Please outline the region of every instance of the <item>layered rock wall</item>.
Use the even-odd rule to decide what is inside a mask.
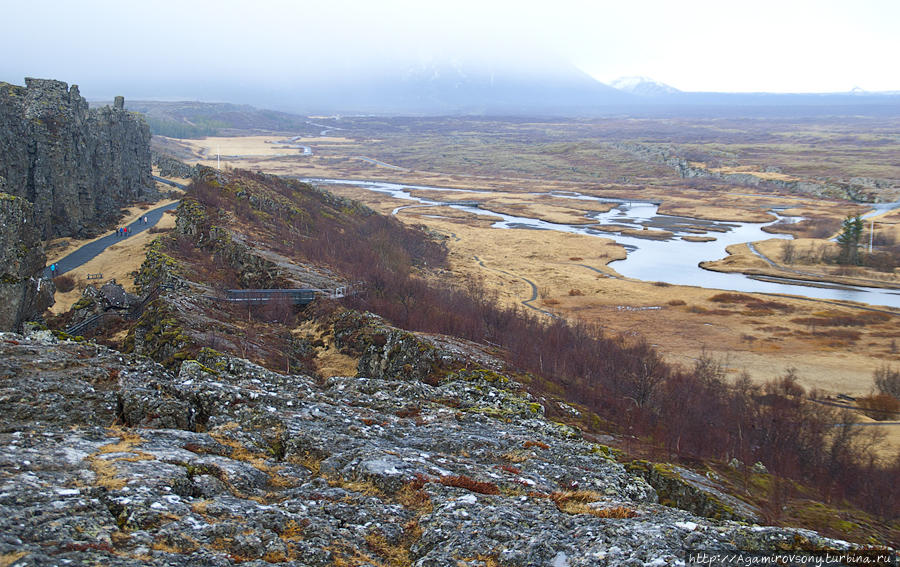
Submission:
[[[26,78],[26,87],[0,82],[0,177],[6,177],[6,191],[34,204],[34,220],[43,239],[64,236],[85,236],[95,233],[116,220],[123,205],[146,199],[155,195],[150,166],[150,131],[142,116],[124,110],[124,101],[119,99],[113,107],[90,109],[75,84],[70,88],[62,81]]]
[[[0,331],[16,330],[23,321],[38,318],[46,308],[53,304],[53,283],[41,278],[46,259],[43,249],[38,228],[32,221],[32,206],[26,200],[2,192],[2,178],[0,178]]]

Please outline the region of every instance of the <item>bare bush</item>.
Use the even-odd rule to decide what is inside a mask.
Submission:
[[[900,400],[891,395],[882,393],[864,397],[857,398],[857,405],[862,409],[864,414],[873,419],[881,421],[895,419],[900,411]]]
[[[784,240],[781,247],[781,251],[780,258],[782,263],[787,264],[793,264],[794,262],[796,252],[796,248],[793,240]]]
[[[72,275],[68,274],[57,276],[57,277],[53,279],[54,284],[58,292],[66,293],[72,291],[75,287],[76,283],[75,279]]]
[[[894,397],[900,399],[900,370],[896,370],[887,364],[884,364],[874,371],[873,377],[875,386],[881,394],[886,394]]]

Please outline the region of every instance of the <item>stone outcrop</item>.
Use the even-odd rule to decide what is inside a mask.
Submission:
[[[883,200],[886,195],[889,200],[895,197],[897,193],[895,188],[891,188],[888,182],[864,178],[851,178],[848,182],[829,179],[805,179],[787,180],[767,178],[749,173],[735,172],[726,173],[715,171],[677,156],[672,147],[658,147],[636,143],[623,142],[610,144],[613,148],[627,152],[645,161],[662,164],[676,169],[682,178],[710,178],[733,184],[754,187],[770,187],[789,192],[831,198],[847,199],[858,202],[869,202]]]
[[[160,176],[167,178],[173,177],[186,179],[192,177],[198,169],[199,165],[190,166],[179,160],[170,156],[153,152],[151,155],[152,165],[158,167]]]
[[[748,504],[724,492],[717,487],[714,479],[707,476],[703,476],[679,466],[670,464],[652,463],[641,459],[626,464],[626,469],[635,474],[639,474],[656,490],[661,503],[690,511],[699,515],[719,519],[727,519],[741,521],[760,521],[760,512]]]
[[[42,279],[46,259],[43,249],[38,228],[32,220],[32,205],[23,199],[0,191],[0,330],[17,330],[23,321],[39,318],[46,308],[53,304],[53,283],[49,280]]]
[[[156,191],[150,175],[150,131],[142,116],[124,110],[124,100],[118,97],[113,107],[90,109],[74,84],[71,88],[61,81],[27,78],[25,87],[0,82],[0,176],[6,178],[8,192],[34,203],[34,219],[44,239],[62,236],[86,236],[97,232],[117,219],[121,206],[153,197]]]
[[[804,530],[756,526],[704,517],[660,503],[657,489],[611,457],[608,448],[573,435],[571,429],[547,420],[522,397],[519,410],[510,413],[511,382],[478,370],[450,374],[433,384],[407,378],[333,377],[321,382],[300,374],[283,375],[208,349],[173,373],[143,357],[119,353],[94,344],[57,339],[46,330],[24,335],[0,333],[0,555],[10,565],[283,565],[534,566],[684,566],[686,549],[710,552],[820,549],[843,550],[851,545]]]

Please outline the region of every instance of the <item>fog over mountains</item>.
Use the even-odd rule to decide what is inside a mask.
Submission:
[[[286,72],[282,75],[240,79],[180,76],[159,80],[126,79],[111,93],[92,97],[90,93],[107,86],[86,82],[81,89],[94,99],[109,99],[114,94],[125,94],[129,100],[146,100],[226,102],[301,114],[459,115],[591,117],[614,115],[816,115],[836,113],[900,114],[900,92],[873,93],[859,90],[837,93],[807,93],[803,94],[688,92],[644,76],[622,77],[606,85],[567,61],[523,52],[521,61],[480,61],[475,58],[430,58],[376,66],[363,61],[350,61],[325,73]]]
[[[611,82],[610,85],[618,90],[645,97],[659,97],[682,92],[677,89],[668,85],[654,80],[650,78],[638,76],[632,76],[630,77],[622,77]]]
[[[293,112],[308,113],[341,113],[435,115],[528,115],[591,116],[628,113],[690,113],[705,109],[741,108],[766,114],[806,108],[810,112],[821,112],[827,108],[855,108],[864,113],[900,113],[900,94],[858,92],[806,94],[684,92],[672,86],[644,77],[625,77],[606,85],[571,64],[560,63],[553,67],[528,68],[482,65],[469,62],[433,60],[402,68],[383,69],[376,73],[353,72],[337,77],[274,89],[247,85],[231,100]]]
[[[529,66],[527,60],[514,64],[454,58],[431,59],[368,70],[356,64],[328,75],[270,81],[210,82],[196,85],[186,82],[170,85],[166,96],[165,85],[153,85],[145,97],[140,94],[143,89],[136,84],[136,98],[176,98],[176,93],[189,92],[188,98],[239,103],[303,114],[328,113],[356,114],[562,116],[598,116],[614,114],[690,114],[698,112],[764,114],[841,112],[900,113],[900,94],[859,92],[808,94],[686,92],[646,77],[626,77],[604,84],[573,65],[559,60]]]

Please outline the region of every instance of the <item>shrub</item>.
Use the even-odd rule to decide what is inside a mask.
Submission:
[[[622,519],[635,517],[638,514],[633,510],[624,506],[606,507],[607,508],[591,506],[590,504],[600,500],[604,497],[599,493],[592,491],[581,490],[577,491],[556,492],[548,496],[557,506],[560,511],[570,514],[588,514],[596,517],[605,518],[613,518]]]
[[[881,421],[895,419],[900,411],[900,400],[888,394],[876,394],[874,395],[857,398],[857,404],[862,409],[864,414],[873,419]]]
[[[874,371],[874,382],[876,387],[880,393],[889,395],[895,398],[900,398],[900,371],[894,369],[886,364],[885,364]]]
[[[55,285],[57,290],[63,293],[71,292],[75,287],[76,283],[74,277],[69,274],[64,274],[66,275],[61,275],[53,279]]]
[[[462,488],[474,492],[489,495],[495,495],[500,493],[499,489],[496,484],[488,482],[481,482],[464,475],[456,476],[443,476],[438,480],[442,485]]]

